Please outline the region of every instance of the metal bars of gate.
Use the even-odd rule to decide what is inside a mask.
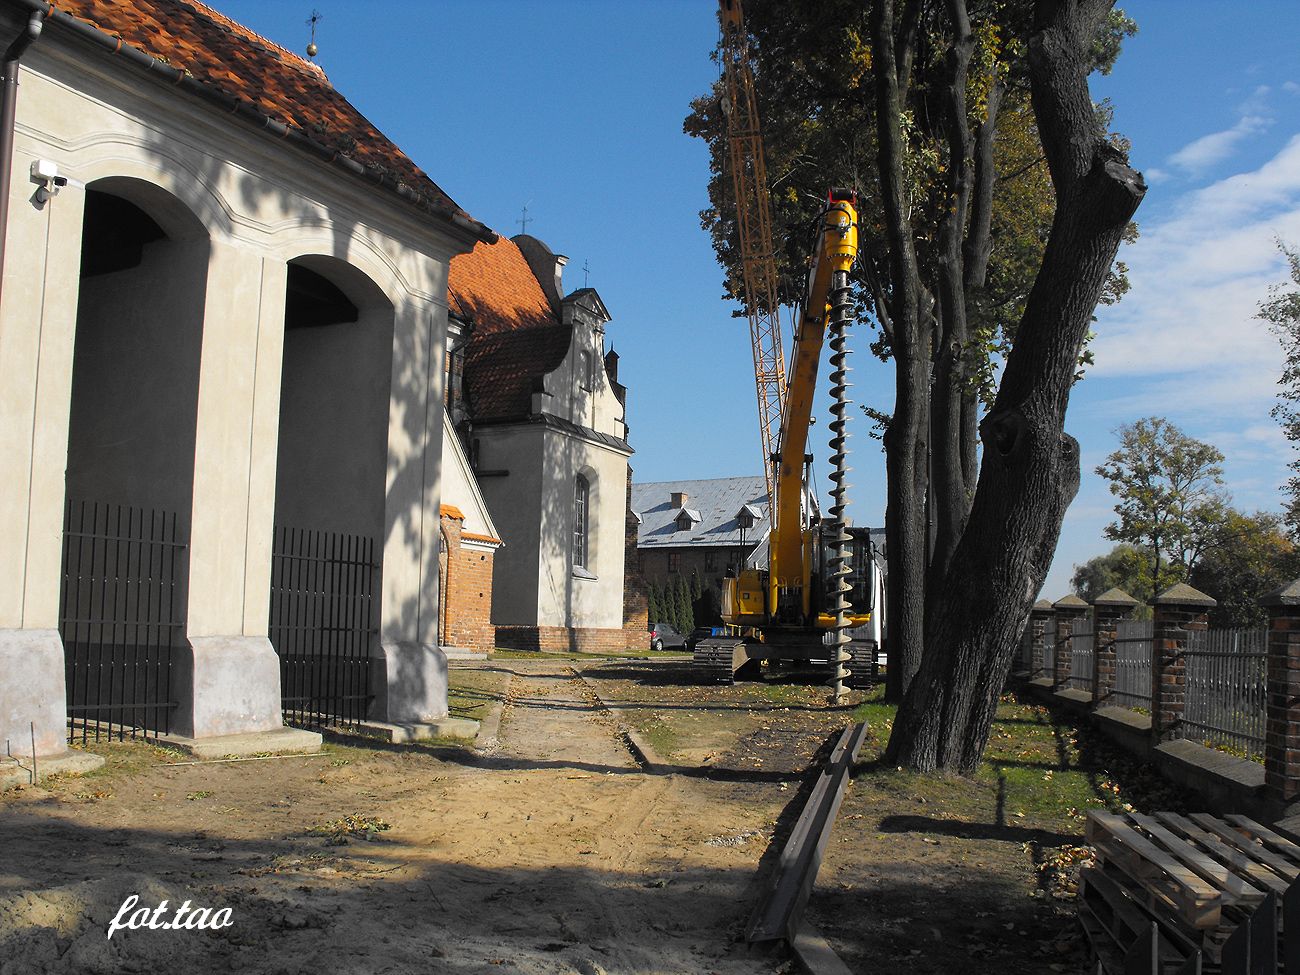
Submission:
[[[65,506],[59,629],[64,648],[69,741],[155,737],[170,730],[170,715],[176,704],[171,695],[171,666],[173,650],[184,642],[185,591],[187,544],[175,512],[72,499]]]
[[[1066,683],[1066,687],[1090,692],[1093,688],[1095,668],[1095,647],[1093,622],[1090,616],[1085,615],[1073,621],[1071,625],[1070,644],[1070,675]]]
[[[1149,710],[1152,702],[1151,684],[1153,625],[1151,620],[1123,621],[1118,623],[1115,644],[1115,679],[1109,702],[1119,707]]]
[[[1182,737],[1203,742],[1214,747],[1242,753],[1258,760],[1263,758],[1266,708],[1267,629],[1190,631],[1185,652],[1185,702],[1181,730]]]
[[[374,603],[378,567],[373,537],[276,526],[274,531],[269,637],[281,661],[282,707],[286,722],[300,726],[355,725],[366,716],[372,696],[370,689],[370,657],[375,636]]]

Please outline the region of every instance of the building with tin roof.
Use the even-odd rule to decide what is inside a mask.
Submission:
[[[768,496],[762,476],[637,483],[632,486],[632,509],[639,519],[637,542],[644,579],[662,584],[676,575],[698,574],[702,581],[719,592],[727,571],[743,565],[765,550],[770,529]]]

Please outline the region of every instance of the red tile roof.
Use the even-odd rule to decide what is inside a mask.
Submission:
[[[472,252],[454,257],[449,267],[449,303],[452,313],[471,322],[474,329],[466,352],[465,379],[471,415],[477,421],[524,419],[531,413],[531,393],[540,388],[541,378],[561,364],[570,346],[572,330],[559,321],[516,243],[502,236],[494,243],[478,243]]]
[[[180,69],[201,85],[236,100],[346,159],[351,159],[396,188],[404,185],[426,209],[470,219],[453,200],[335,89],[317,65],[281,47],[196,0],[56,0],[55,11],[72,17],[174,68]]]

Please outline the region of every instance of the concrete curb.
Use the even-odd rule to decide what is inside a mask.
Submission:
[[[669,764],[642,735],[629,726],[625,721],[621,720],[616,709],[623,707],[619,703],[613,707],[601,696],[594,687],[577,668],[572,668],[575,674],[588,690],[592,697],[617,725],[619,733],[636,761],[646,769],[658,766],[662,767]]]
[[[360,737],[380,740],[391,743],[403,743],[441,738],[474,740],[480,730],[480,723],[472,719],[449,717],[424,722],[392,723],[369,721],[361,722],[356,733]]]
[[[791,949],[804,971],[812,975],[851,975],[851,971],[834,951],[822,933],[808,922],[803,921],[791,945]]]
[[[219,736],[198,739],[172,735],[163,735],[158,738],[157,744],[203,759],[252,756],[266,753],[277,754],[313,754],[320,751],[322,740],[320,733],[287,727],[283,727],[267,731]]]
[[[501,697],[494,702],[490,710],[480,721],[475,743],[475,747],[489,747],[496,744],[499,739],[499,730],[508,694],[511,677],[503,688]]]

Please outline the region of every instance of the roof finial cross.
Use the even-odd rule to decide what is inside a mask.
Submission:
[[[584,288],[588,286],[589,269],[588,262],[585,258],[583,267],[584,273]]]
[[[528,210],[528,206],[526,203],[522,209],[522,215],[520,220],[516,221],[521,227],[521,233],[526,233],[527,225],[531,220],[527,217]]]
[[[311,31],[310,40],[306,50],[308,56],[314,58],[318,52],[318,48],[315,41],[316,26],[323,18],[318,10],[313,9],[311,16],[306,22],[310,27]]]

